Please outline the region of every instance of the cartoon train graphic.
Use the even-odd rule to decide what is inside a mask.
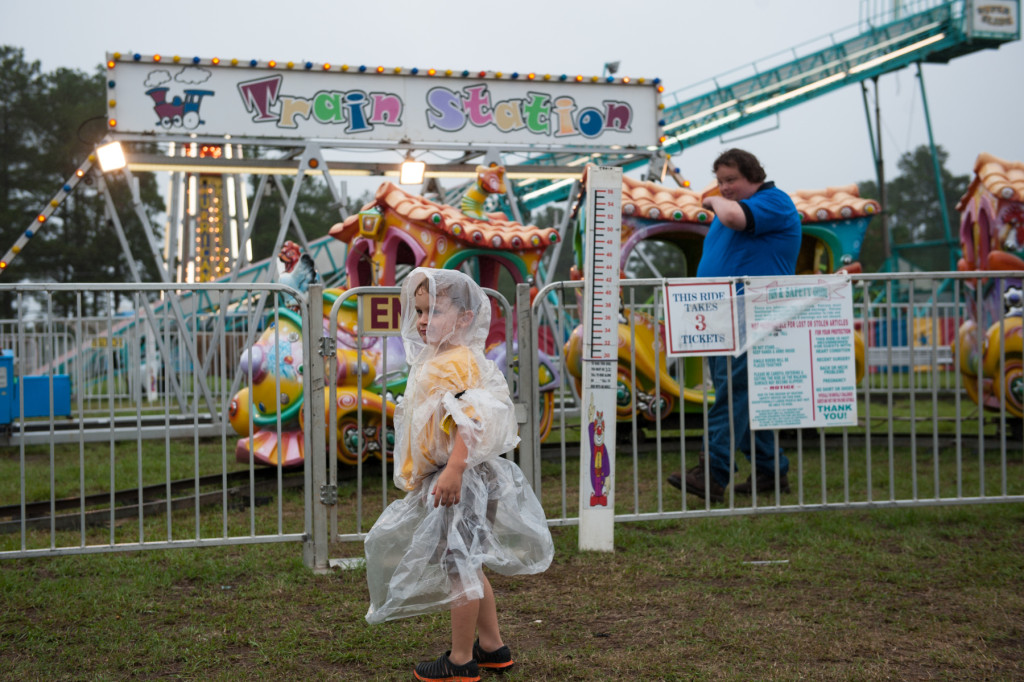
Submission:
[[[190,130],[197,128],[200,124],[205,123],[198,115],[203,97],[215,95],[213,91],[208,90],[190,89],[184,90],[184,100],[179,96],[175,95],[169,103],[166,98],[169,88],[165,87],[156,87],[146,91],[146,95],[150,96],[154,102],[154,110],[158,117],[156,124],[166,129],[177,128],[184,128]]]

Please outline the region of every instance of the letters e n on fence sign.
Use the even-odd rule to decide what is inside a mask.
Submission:
[[[400,298],[398,294],[362,294],[360,298],[360,311],[359,326],[361,333],[368,335],[390,335],[400,332],[401,314]]]

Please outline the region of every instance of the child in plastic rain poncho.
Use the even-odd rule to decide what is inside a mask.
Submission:
[[[505,576],[544,572],[553,558],[553,545],[541,505],[517,465],[500,456],[518,444],[517,426],[506,380],[495,364],[483,356],[490,323],[490,305],[480,286],[459,271],[416,268],[404,281],[401,294],[402,318],[401,330],[410,370],[405,396],[395,412],[394,484],[408,493],[385,510],[365,539],[370,606],[366,619],[370,623],[450,609],[452,614],[452,651],[416,668],[419,680],[473,678],[479,667],[502,669],[512,665],[511,655],[500,637],[494,596],[483,565]]]

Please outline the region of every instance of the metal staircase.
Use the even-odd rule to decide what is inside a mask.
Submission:
[[[1020,0],[1010,0],[995,6],[1005,8],[1015,31],[1000,30],[1004,17],[991,15],[978,22],[978,12],[992,12],[992,5],[981,6],[972,0],[913,0],[909,2],[893,1],[894,8],[862,20],[859,24],[664,96],[662,127],[666,137],[661,151],[672,154],[830,92],[919,62],[948,63],[951,59],[1020,39]],[[627,170],[650,164],[650,156],[632,156],[590,155],[592,163],[619,166]],[[569,152],[542,154],[526,162],[538,165],[578,165],[583,156]],[[539,195],[535,182],[523,204],[531,208],[565,197],[568,188],[549,186],[551,191]]]

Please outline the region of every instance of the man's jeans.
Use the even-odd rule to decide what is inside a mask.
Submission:
[[[724,356],[708,357],[711,376],[715,387],[715,402],[709,410],[708,421],[709,454],[708,459],[712,478],[724,487],[730,483],[729,454],[735,449],[740,450],[750,461],[750,438],[747,378],[747,354],[732,359],[732,391],[733,425],[735,432],[735,441],[730,444],[729,408],[728,358]],[[769,430],[757,430],[755,434],[756,454],[755,465],[760,475],[774,475],[775,468],[774,447],[774,433]],[[779,448],[780,476],[788,474],[789,462]]]

